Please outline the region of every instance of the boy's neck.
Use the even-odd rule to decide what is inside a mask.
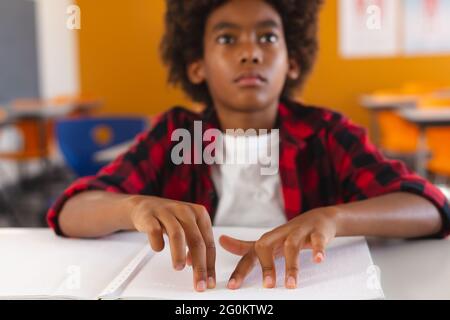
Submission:
[[[251,111],[241,111],[215,105],[214,109],[215,108],[219,122],[223,131],[230,129],[244,129],[242,130],[254,129],[257,131],[261,129],[265,129],[269,131],[275,127],[276,120],[278,112],[278,102],[275,104],[260,110]]]

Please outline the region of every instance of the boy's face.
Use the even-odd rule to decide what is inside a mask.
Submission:
[[[289,59],[284,35],[283,24],[281,18],[275,9],[263,0],[231,0],[211,13],[206,23],[204,39],[204,57],[188,66],[188,73],[191,81],[197,84],[206,81],[216,109],[221,107],[240,112],[250,112],[259,111],[277,105],[287,77],[295,79],[299,76],[299,69],[297,64]]]

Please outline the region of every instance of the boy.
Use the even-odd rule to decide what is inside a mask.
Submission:
[[[265,226],[275,228],[252,243],[222,235],[219,243],[228,251],[242,256],[228,283],[230,289],[238,289],[258,261],[261,265],[264,287],[275,288],[274,256],[283,255],[286,260],[285,287],[294,289],[297,284],[299,251],[311,247],[315,263],[323,261],[327,244],[335,237],[356,235],[405,238],[447,236],[450,229],[450,208],[442,193],[430,183],[409,171],[402,162],[386,160],[368,140],[365,131],[338,113],[292,101],[293,90],[302,85],[312,67],[317,49],[316,28],[321,0],[211,0],[197,1],[167,0],[166,33],[162,42],[162,56],[169,69],[169,82],[180,85],[191,98],[206,105],[206,110],[199,114],[177,107],[165,113],[148,133],[142,135],[130,150],[100,171],[95,177],[82,178],[69,187],[49,211],[48,221],[58,234],[70,237],[98,237],[122,230],[136,230],[146,233],[153,250],[160,252],[164,246],[163,233],[168,235],[174,270],[182,270],[187,263],[193,267],[194,288],[199,292],[215,286],[215,247],[211,225]],[[249,166],[185,161],[176,165],[173,160],[174,132],[182,127],[194,136],[197,121],[201,121],[203,133],[210,129],[270,130],[270,134],[245,137],[248,147],[273,139],[279,131],[279,157],[277,174],[261,175],[258,163]],[[232,136],[224,134],[225,154],[241,148],[243,144],[233,143]],[[193,148],[187,159],[199,150]]]

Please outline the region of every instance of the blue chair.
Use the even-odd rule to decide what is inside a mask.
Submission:
[[[134,139],[136,135],[144,131],[148,128],[148,118],[142,117],[94,117],[90,118],[77,118],[60,120],[56,124],[56,137],[59,147],[68,166],[80,177],[92,175],[96,174],[107,162],[100,162],[95,159],[95,154],[100,151],[107,149]]]

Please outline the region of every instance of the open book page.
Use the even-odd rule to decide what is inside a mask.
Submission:
[[[226,285],[229,278],[240,258],[224,250],[218,243],[219,236],[225,234],[245,240],[256,240],[268,229],[229,228],[215,227],[214,233],[217,245],[216,261],[217,287],[202,293],[195,292],[193,288],[192,268],[187,266],[183,271],[175,271],[172,266],[169,244],[161,253],[156,253],[143,267],[129,283],[120,296],[124,299],[176,299],[199,300],[203,299],[218,300],[231,300],[238,299],[243,300],[260,299],[265,300],[288,299],[380,299],[384,297],[379,283],[379,279],[372,271],[372,261],[366,241],[363,237],[343,238],[336,238],[327,248],[325,261],[320,264],[313,264],[311,250],[303,250],[300,255],[300,275],[297,289],[284,289],[284,259],[280,258],[276,260],[277,276],[277,287],[273,289],[266,289],[262,287],[262,275],[259,263],[255,268],[239,290],[228,290]]]
[[[90,240],[80,239],[67,239],[55,236],[49,229],[2,229],[0,233],[0,299],[7,299],[47,299],[96,299],[99,294],[121,271],[148,241],[146,235],[137,233],[120,233],[103,238]]]
[[[116,299],[120,297],[121,292],[125,289],[135,276],[142,268],[146,264],[148,260],[152,258],[155,253],[150,249],[150,246],[147,242],[138,253],[121,271],[108,285],[98,296],[99,299]]]

